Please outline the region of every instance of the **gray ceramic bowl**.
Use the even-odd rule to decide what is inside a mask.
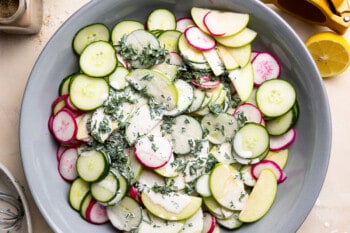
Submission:
[[[277,198],[270,212],[261,220],[253,224],[248,224],[237,231],[238,233],[249,232],[261,233],[268,232],[280,233],[296,232],[310,211],[318,195],[324,180],[328,164],[331,144],[331,120],[328,102],[323,84],[316,68],[302,42],[291,28],[276,14],[258,1],[254,0],[108,0],[99,1],[93,0],[70,18],[64,24],[52,38],[42,52],[33,69],[25,91],[20,120],[20,145],[25,174],[35,201],[53,231],[58,233],[77,232],[92,233],[97,232],[104,233],[116,231],[109,225],[97,226],[86,223],[80,216],[69,207],[67,200],[68,185],[60,177],[57,171],[57,162],[55,158],[56,145],[49,133],[47,126],[47,121],[50,114],[50,105],[56,96],[59,83],[67,75],[77,70],[77,57],[72,53],[71,43],[73,35],[81,27],[94,22],[102,22],[111,27],[119,20],[132,18],[142,20],[147,16],[152,9],[163,7],[168,8],[176,13],[178,17],[188,15],[191,7],[196,6],[251,13],[250,27],[258,32],[258,37],[253,45],[254,49],[268,50],[277,55],[282,65],[282,76],[292,82],[296,88],[300,106],[300,116],[297,126],[297,138],[290,150],[290,157],[285,171],[288,175],[287,181],[279,186]]]

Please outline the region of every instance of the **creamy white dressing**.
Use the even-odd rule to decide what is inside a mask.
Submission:
[[[174,193],[172,194],[164,195],[160,193],[157,193],[153,191],[150,191],[147,195],[152,202],[162,207],[166,210],[172,213],[178,214],[179,213],[189,204],[190,204],[191,200],[190,196],[182,194],[178,194]]]

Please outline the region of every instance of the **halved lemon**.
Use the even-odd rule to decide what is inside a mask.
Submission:
[[[322,77],[327,78],[336,76],[342,73],[349,67],[350,63],[350,46],[346,39],[342,36],[333,32],[323,32],[317,33],[308,38],[305,43],[315,62],[319,70]]]

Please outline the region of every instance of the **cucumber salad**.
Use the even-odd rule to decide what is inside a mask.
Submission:
[[[205,233],[218,232],[222,229],[232,230],[261,219],[270,209],[276,196],[278,185],[286,180],[287,176],[283,170],[288,160],[288,148],[296,137],[295,125],[299,114],[296,92],[292,84],[284,79],[278,59],[271,52],[252,50],[252,43],[259,35],[248,27],[250,14],[193,7],[188,17],[178,18],[168,9],[154,9],[145,21],[128,20],[119,21],[111,29],[101,23],[87,25],[76,32],[72,42],[73,49],[78,58],[79,70],[63,79],[58,87],[58,97],[52,102],[52,113],[49,118],[49,130],[58,144],[56,156],[58,161],[58,171],[64,181],[70,185],[67,201],[73,210],[90,224],[111,224],[120,231],[137,233],[160,232]]]

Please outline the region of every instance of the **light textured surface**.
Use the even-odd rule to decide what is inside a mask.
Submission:
[[[47,233],[51,232],[35,205],[25,180],[19,153],[18,126],[22,95],[30,72],[39,54],[47,42],[60,25],[72,14],[89,0],[67,0],[55,1],[43,0],[44,8],[43,26],[41,32],[36,35],[27,36],[21,35],[9,35],[0,33],[0,84],[1,88],[0,97],[0,120],[1,124],[0,139],[0,161],[4,163],[24,187],[30,206],[33,225],[33,232]],[[350,125],[349,117],[350,113],[350,107],[348,103],[350,83],[350,69],[338,77],[324,81],[329,98],[332,117],[333,133],[333,143],[329,168],[324,185],[317,201],[312,211],[300,229],[297,233],[343,233],[350,232],[350,200],[349,196],[350,190],[349,182],[350,172],[348,165],[350,161],[349,133]],[[278,11],[297,32],[303,41],[318,31],[328,30],[324,28],[311,26]],[[350,29],[345,36],[350,41]]]

